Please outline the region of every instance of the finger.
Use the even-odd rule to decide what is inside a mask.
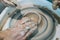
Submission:
[[[38,27],[35,27],[31,29],[22,39],[23,40],[25,39],[34,32],[37,28]]]
[[[15,6],[13,3],[7,0],[2,0],[9,5]]]
[[[35,26],[37,26],[37,24],[31,21],[32,22],[29,22],[25,23],[26,26],[32,28]]]
[[[24,30],[22,31],[21,31],[19,35],[16,36],[16,40],[19,40],[25,36],[28,31],[29,30]]]
[[[17,20],[17,23],[16,21],[14,26],[17,27],[18,25],[22,25],[31,20],[27,17],[22,18],[21,20]]]
[[[10,28],[11,31],[14,32],[19,32],[23,30],[24,30],[25,25],[18,25],[15,27]]]
[[[20,20],[20,24],[23,24],[31,20],[27,17],[25,17]]]

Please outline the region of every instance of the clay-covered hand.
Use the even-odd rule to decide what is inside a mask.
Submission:
[[[55,9],[60,8],[60,0],[53,0],[53,9]]]
[[[15,24],[14,27],[10,28],[3,32],[5,35],[4,40],[24,40],[36,30],[37,28],[36,24],[28,18],[27,17],[23,17],[25,18],[22,18],[22,20],[18,20]]]
[[[14,0],[1,0],[2,3],[6,6],[18,6],[13,2],[12,1]]]

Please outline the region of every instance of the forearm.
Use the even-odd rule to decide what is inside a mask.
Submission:
[[[4,40],[4,38],[2,37],[0,37],[0,40]]]
[[[0,40],[4,40],[4,36],[5,36],[3,32],[0,32]]]

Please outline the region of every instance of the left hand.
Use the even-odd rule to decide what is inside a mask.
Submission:
[[[14,3],[10,1],[14,1],[12,0],[2,0],[3,4],[5,4],[7,6],[18,6]]]

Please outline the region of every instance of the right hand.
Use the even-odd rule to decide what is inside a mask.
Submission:
[[[29,20],[31,19],[29,19],[25,17],[26,18],[21,19],[23,20],[19,20],[15,23],[14,27],[11,28],[5,31],[4,30],[4,34],[6,34],[6,37],[5,35],[4,40],[24,40],[30,35],[37,29],[36,25],[33,25],[36,23],[33,23]],[[26,29],[26,27],[30,27],[30,30]],[[29,23],[29,21],[30,21],[30,22]]]

